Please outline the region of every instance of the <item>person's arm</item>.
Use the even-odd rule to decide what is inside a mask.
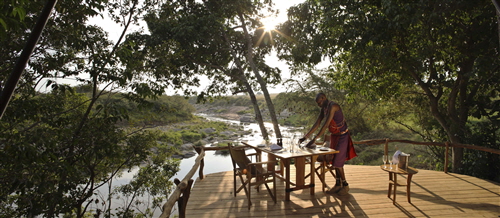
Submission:
[[[340,108],[338,104],[332,103],[328,105],[327,112],[327,117],[321,128],[319,132],[311,141],[306,144],[306,147],[308,147],[312,146],[315,142],[317,138],[322,136],[328,128],[329,125],[334,116],[335,112],[339,110]]]
[[[315,123],[311,128],[303,137],[299,139],[299,144],[306,140],[310,135],[316,131],[324,117],[324,113],[322,108],[320,111],[320,113]]]

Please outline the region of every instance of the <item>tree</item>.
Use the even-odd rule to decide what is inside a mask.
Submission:
[[[140,74],[126,75],[120,66],[116,53],[121,43],[121,37],[114,46],[101,28],[85,24],[89,18],[100,14],[105,8],[117,15],[112,18],[124,24],[123,38],[128,26],[135,22],[144,10],[152,10],[154,1],[142,1],[140,6],[138,1],[68,1],[58,2],[15,91],[15,95],[0,123],[0,167],[1,171],[0,184],[0,204],[2,216],[11,217],[33,217],[41,215],[48,217],[55,217],[64,214],[85,217],[89,205],[97,200],[93,198],[97,188],[104,185],[122,171],[146,163],[147,167],[154,168],[164,163],[144,161],[155,156],[151,151],[153,146],[158,146],[155,138],[157,134],[143,129],[122,129],[116,124],[121,120],[128,119],[127,111],[115,104],[102,104],[97,100],[114,94],[112,87],[130,90],[126,97],[141,103],[147,97],[158,95],[164,87],[160,82],[149,84],[144,83]],[[3,25],[1,39],[0,80],[5,82],[41,9],[44,2],[13,1],[2,4],[1,22],[6,20],[12,11],[22,12],[24,17],[17,20],[10,20]],[[56,78],[72,78],[91,87],[90,97],[75,93],[74,89],[64,84],[57,83]],[[167,177],[172,174],[176,163],[172,163],[157,179],[163,181],[163,186],[172,186]],[[51,91],[39,92],[40,87],[49,87]],[[169,189],[163,188],[162,196],[168,195]],[[162,160],[165,161],[170,152],[164,152]]]
[[[27,64],[30,57],[49,18],[52,11],[56,4],[57,0],[53,0],[47,2],[39,17],[37,22],[35,26],[31,32],[29,37],[23,50],[15,64],[11,74],[8,79],[3,86],[0,95],[0,119],[2,118],[7,106],[22,75],[22,73]],[[20,7],[13,9],[12,14],[18,14],[22,19],[24,15],[24,11],[20,10],[23,7]],[[7,29],[7,23],[5,23],[4,19],[0,18],[0,22],[2,23],[4,28]],[[4,35],[3,30],[0,34]]]
[[[177,1],[164,6],[161,11],[149,14],[146,18],[151,35],[136,36],[143,39],[145,47],[130,48],[142,57],[144,61],[134,65],[127,65],[128,71],[144,70],[156,75],[161,75],[163,80],[170,80],[175,88],[181,89],[186,87],[200,86],[200,80],[210,81],[209,87],[204,91],[198,94],[200,100],[224,94],[230,91],[234,94],[245,92],[249,94],[256,114],[256,118],[264,138],[268,137],[254,91],[255,87],[255,78],[266,96],[266,101],[275,127],[275,131],[279,138],[280,133],[272,102],[267,91],[267,83],[279,81],[279,70],[265,65],[264,57],[270,49],[255,49],[252,33],[260,24],[258,18],[262,16],[258,13],[267,4],[272,2],[248,1],[205,1],[201,2],[189,1]],[[185,94],[195,94],[191,88],[185,88]],[[266,76],[261,76],[261,72],[265,72]]]
[[[275,111],[274,105],[267,89],[267,81],[262,78],[254,60],[255,53],[253,48],[260,45],[254,45],[252,38],[247,27],[246,20],[252,21],[252,18],[245,16],[241,7],[236,8],[237,14],[237,18],[240,22],[246,41],[246,45],[247,49],[246,54],[246,59],[258,82],[263,92],[267,106],[269,110],[270,116],[274,127],[275,133],[277,138],[282,138],[282,137]],[[255,7],[253,13],[259,13],[256,9],[260,9],[260,7]],[[257,2],[257,6],[263,5],[259,2]],[[263,36],[257,35],[255,37],[261,38]],[[261,29],[263,25],[258,24]],[[249,26],[255,28],[255,25]],[[257,33],[259,31],[254,31]]]
[[[282,46],[283,57],[299,62],[317,63],[321,56],[329,57],[333,64],[332,73],[338,80],[340,89],[356,90],[365,95],[387,99],[399,95],[414,99],[425,97],[426,101],[416,107],[428,107],[434,119],[440,124],[441,130],[445,132],[449,141],[453,143],[466,143],[471,137],[470,118],[475,117],[498,126],[498,115],[499,71],[497,28],[495,10],[490,1],[422,1],[418,2],[402,0],[394,1],[333,1],[311,0],[291,9],[289,13],[290,20],[282,31],[292,37],[297,42],[290,47]],[[453,172],[462,172],[463,148],[453,148]],[[419,88],[419,92],[404,93],[403,90],[415,86]]]

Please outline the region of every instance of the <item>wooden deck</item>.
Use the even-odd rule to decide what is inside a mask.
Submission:
[[[381,170],[379,166],[346,165],[345,169],[350,188],[349,195],[343,196],[325,194],[321,190],[321,184],[316,176],[316,195],[310,195],[308,190],[292,192],[290,201],[285,201],[283,182],[277,182],[277,205],[272,200],[265,189],[258,192],[252,189],[252,207],[248,211],[246,195],[241,191],[235,198],[232,193],[233,187],[232,171],[210,174],[203,180],[197,179],[193,186],[186,213],[186,217],[208,217],[212,218],[239,217],[344,217],[491,217],[500,217],[500,184],[464,175],[425,170],[421,170],[413,176],[411,187],[411,204],[406,201],[406,187],[398,187],[395,206],[387,196],[388,188],[388,173]],[[334,178],[327,174],[327,184],[334,184]],[[398,181],[407,181],[401,175]]]

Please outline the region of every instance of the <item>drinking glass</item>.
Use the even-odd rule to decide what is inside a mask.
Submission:
[[[392,161],[393,163],[392,158],[389,159],[390,167],[389,169],[392,170],[393,169],[392,166]]]
[[[388,160],[388,155],[383,155],[383,158],[384,168],[387,168],[386,164]]]
[[[293,139],[290,142],[291,153],[295,153],[296,149],[296,145],[299,139],[297,134],[292,134],[291,138]]]
[[[301,135],[297,133],[297,134],[294,135],[295,138],[293,146],[296,148],[294,148],[295,152],[296,153],[300,153],[299,149],[300,150],[301,149],[300,144],[298,141],[299,141],[299,138],[300,140],[302,136]]]
[[[283,151],[289,151],[291,149],[289,145],[289,141],[292,139],[290,139],[288,134],[284,134],[281,142],[282,143],[281,147],[285,150]]]

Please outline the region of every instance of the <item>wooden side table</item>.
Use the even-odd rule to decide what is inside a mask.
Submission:
[[[396,200],[396,187],[399,186],[407,186],[407,199],[409,203],[411,203],[410,196],[410,191],[411,181],[413,174],[417,174],[418,170],[409,166],[408,169],[404,169],[396,168],[393,164],[393,168],[391,171],[389,163],[385,165],[380,165],[381,169],[389,173],[389,179],[388,198],[392,197],[391,196],[391,191],[393,186],[394,186],[393,195],[393,204],[395,204]],[[397,182],[397,175],[408,175],[407,178],[406,184]],[[383,167],[385,166],[386,168]]]

